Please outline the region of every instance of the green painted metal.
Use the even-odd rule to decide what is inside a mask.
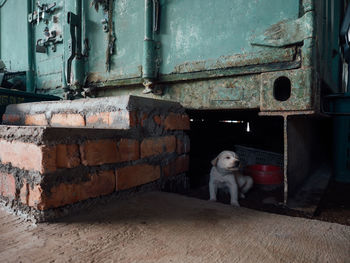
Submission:
[[[153,34],[153,1],[151,0],[145,0],[145,19],[144,23],[145,31],[144,41],[143,54],[143,65],[142,63],[143,68],[142,77],[145,79],[153,79],[156,77],[155,64],[155,46]]]
[[[27,24],[27,63],[28,67],[26,75],[26,88],[27,92],[34,92],[34,75],[35,67],[33,59],[33,53],[32,51],[34,46],[33,43],[32,28],[32,24],[28,23]],[[27,0],[27,13],[30,13],[32,9],[32,0]]]
[[[56,2],[54,10],[46,14],[47,22],[32,23],[28,26],[28,9],[32,13],[38,9],[37,2],[28,0],[26,5],[19,5],[14,1],[9,1],[0,11],[0,57],[14,70],[28,71],[27,90],[45,94],[53,94],[62,97],[78,96],[84,88],[98,96],[107,96],[129,93],[179,101],[189,108],[198,109],[257,109],[269,111],[318,110],[319,85],[323,80],[333,91],[339,80],[339,55],[335,60],[334,52],[337,42],[337,30],[331,31],[329,25],[339,26],[342,5],[331,0],[291,0],[287,1],[275,0],[222,0],[218,1],[206,0],[159,0],[159,17],[154,10],[155,0],[103,0],[98,11],[90,7],[91,1],[42,0],[42,4],[50,5]],[[67,62],[72,50],[72,35],[67,20],[68,11],[79,16],[81,35],[78,40],[83,43],[72,62],[72,72],[67,77]],[[283,102],[276,100],[272,92],[275,78],[285,76],[291,79],[292,89],[291,98]],[[46,27],[62,36],[62,43],[57,43],[55,51],[51,49],[53,45],[49,43],[46,53],[35,53],[35,44],[38,39],[45,39],[44,32]],[[101,22],[108,14],[112,14],[113,29],[115,37],[114,47],[110,51],[110,57],[106,58],[110,42]],[[142,94],[143,82],[150,82],[164,95]],[[13,33],[13,28],[28,27],[28,33],[24,33],[19,30]],[[155,33],[154,26],[157,17],[159,26]],[[333,40],[332,45],[326,45],[330,36]],[[106,71],[106,60],[109,60],[109,70]],[[30,78],[31,68],[34,72],[34,79]],[[107,11],[111,5],[113,10]]]
[[[27,1],[21,1],[20,5],[17,1],[7,1],[0,10],[0,33],[1,31],[0,40],[0,52],[1,58],[4,62],[8,70],[13,71],[28,71],[28,63],[27,58],[28,54],[27,43],[28,36],[26,31],[27,25]]]

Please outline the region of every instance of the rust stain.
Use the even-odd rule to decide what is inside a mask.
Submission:
[[[230,68],[235,67],[239,67],[243,66],[264,64],[293,61],[296,57],[297,49],[295,48],[282,48],[272,52],[267,52],[249,53],[237,54],[226,56],[222,56],[215,60],[205,60],[199,61],[185,62],[181,64],[175,66],[173,72],[170,74],[195,72],[209,70]]]

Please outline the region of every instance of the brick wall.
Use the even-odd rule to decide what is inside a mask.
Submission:
[[[121,114],[117,111],[106,112],[107,108],[87,111],[75,112],[67,106],[54,104],[54,109],[65,108],[64,112],[52,114],[47,114],[39,111],[45,106],[47,111],[50,107],[41,103],[38,112],[23,111],[23,105],[18,106],[22,111],[7,112],[4,118],[7,124],[17,124],[29,126],[14,126],[4,125],[0,126],[0,196],[13,206],[26,207],[40,211],[47,211],[88,199],[111,194],[154,182],[158,183],[159,189],[166,182],[176,182],[176,178],[185,174],[189,166],[189,159],[190,143],[185,131],[189,129],[189,119],[182,108],[173,103],[165,104],[149,100],[146,107],[144,98],[141,103],[133,101],[130,107],[130,99]],[[89,124],[100,127],[93,129],[86,129]],[[125,128],[115,129],[119,122]],[[38,104],[24,105],[33,109]]]

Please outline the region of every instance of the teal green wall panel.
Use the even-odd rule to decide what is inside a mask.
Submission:
[[[46,23],[33,21],[28,28],[28,15],[38,11],[37,0],[9,0],[0,10],[0,57],[7,65],[9,71],[27,71],[27,77],[31,71],[34,79],[27,81],[27,90],[43,94],[54,94],[66,99],[84,95],[105,96],[129,93],[142,94],[144,82],[152,88],[157,88],[163,92],[162,96],[152,94],[144,95],[183,102],[188,108],[215,109],[242,109],[255,108],[272,110],[316,110],[320,90],[316,87],[323,81],[334,91],[339,91],[340,56],[336,51],[338,30],[333,27],[339,25],[342,5],[337,1],[287,0],[159,0],[158,30],[148,35],[145,42],[145,26],[154,21],[147,20],[152,12],[145,13],[145,3],[153,3],[153,0],[114,0],[110,14],[112,19],[114,42],[111,46],[110,63],[106,67],[108,44],[108,33],[103,30],[102,20],[108,17],[107,6],[99,6],[98,12],[91,6],[92,0],[43,0],[39,3],[48,5],[56,3],[53,12],[45,14]],[[285,75],[291,79],[293,91],[307,96],[304,101],[299,95],[285,103],[275,101],[271,92],[276,77]],[[54,51],[52,43],[47,45],[45,53],[36,53],[35,44],[39,39],[46,39],[44,32],[46,27],[61,37]],[[81,55],[77,49],[71,65],[72,70],[68,72],[68,61],[73,49],[70,27],[77,22],[74,31],[77,35],[81,29]],[[32,7],[28,12],[27,3],[31,1]],[[68,23],[69,11],[73,20]]]
[[[4,62],[8,70],[13,71],[28,71],[27,55],[28,57],[27,44],[27,32],[26,28],[27,24],[27,3],[25,0],[21,1],[7,1],[5,5],[0,9],[0,57]]]
[[[274,54],[274,49],[254,46],[250,43],[255,35],[273,24],[283,20],[289,19],[293,20],[298,18],[299,8],[299,1],[289,1],[271,0],[267,1],[245,0],[230,0],[210,1],[194,0],[190,1],[184,0],[163,0],[161,11],[161,24],[159,38],[161,45],[161,74],[169,74],[177,71],[178,66],[187,62],[201,61],[209,62],[206,67],[211,68],[215,68],[215,64],[224,56],[245,55],[251,57],[258,56],[262,50],[267,50]]]

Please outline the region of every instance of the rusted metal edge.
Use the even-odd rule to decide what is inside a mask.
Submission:
[[[284,165],[283,169],[284,179],[284,200],[283,202],[284,206],[287,206],[288,196],[288,123],[287,116],[283,116],[284,120],[283,128],[284,144],[284,156],[283,154],[284,160],[283,158]]]
[[[281,62],[279,63],[254,65],[238,67],[228,68],[187,73],[160,75],[159,78],[158,83],[164,83],[185,81],[194,80],[209,79],[214,78],[227,77],[240,75],[257,74],[267,72],[280,71],[301,68],[301,61],[299,60],[289,62]],[[117,79],[113,80],[109,80],[98,82],[88,82],[87,86],[98,88],[121,86],[137,85],[141,85],[143,82],[141,77],[137,77],[135,78]]]
[[[284,206],[287,206],[288,198],[288,116],[299,115],[315,115],[317,111],[313,110],[309,110],[307,111],[277,111],[259,112],[258,115],[261,116],[279,116],[283,117],[284,121],[283,127],[284,141],[284,165],[283,169],[284,173],[284,200],[283,202]]]
[[[278,116],[285,117],[285,118],[289,116],[296,115],[315,115],[317,112],[314,110],[308,110],[306,111],[269,111],[259,112],[258,115],[261,116]]]

